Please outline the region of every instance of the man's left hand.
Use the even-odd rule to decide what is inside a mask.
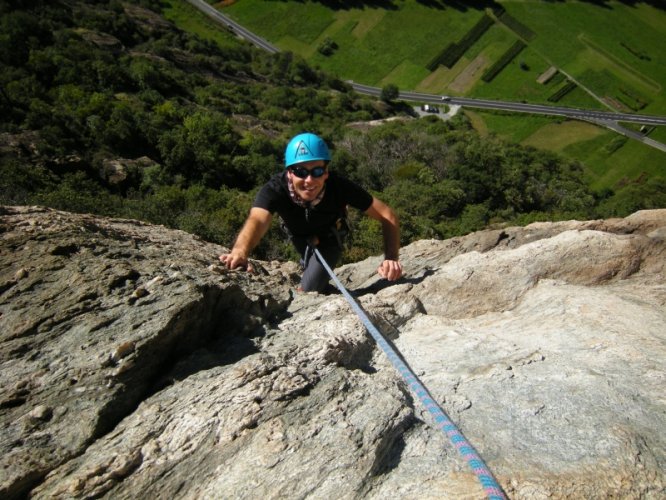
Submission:
[[[378,274],[384,278],[388,279],[390,281],[394,281],[398,279],[402,276],[403,271],[402,266],[399,261],[395,260],[388,260],[384,260],[377,270]]]

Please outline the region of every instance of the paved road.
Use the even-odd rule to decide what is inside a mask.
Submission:
[[[443,101],[444,96],[438,95],[405,91],[400,93],[400,99],[429,103],[440,104],[444,103],[479,108],[552,115],[557,115],[586,120],[619,121],[630,122],[648,125],[666,125],[666,117],[597,111],[546,105],[520,103],[507,101],[476,99],[459,97],[448,97]],[[348,81],[357,92],[377,96],[381,95],[381,89]]]
[[[453,97],[405,91],[401,91],[399,95],[400,99],[428,103],[458,105],[468,107],[550,115],[556,115],[593,122],[605,126],[626,136],[643,142],[651,146],[666,152],[666,145],[645,137],[638,133],[620,126],[617,122],[637,123],[644,125],[666,125],[666,117],[608,112],[545,105],[521,103],[506,101]],[[260,37],[252,33],[217,10],[203,0],[186,0],[191,4],[216,21],[224,25],[235,33],[258,47],[271,53],[278,53],[279,49]],[[360,93],[380,97],[381,89],[349,81],[354,90]]]
[[[638,140],[651,147],[666,152],[666,144],[661,143],[632,130],[621,126],[618,122],[636,123],[649,126],[654,125],[666,125],[666,117],[608,112],[545,105],[521,103],[506,101],[476,99],[429,94],[405,91],[398,94],[401,99],[427,103],[444,104],[455,106],[502,110],[506,111],[561,116],[591,122],[610,129],[632,139]],[[381,89],[348,81],[355,91],[368,95],[381,96]]]
[[[251,32],[221,13],[213,7],[203,0],[186,0],[191,4],[197,8],[217,22],[221,23],[235,33],[258,47],[271,53],[276,53],[280,50],[267,41]]]
[[[660,150],[666,152],[666,144],[661,143],[643,135],[640,133],[622,126],[615,121],[597,120],[589,120],[598,125],[603,126],[628,137],[641,141],[647,145]]]

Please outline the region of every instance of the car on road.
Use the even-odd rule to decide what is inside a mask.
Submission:
[[[435,106],[427,104],[423,104],[421,107],[421,110],[426,112],[435,113],[439,113],[439,109]]]

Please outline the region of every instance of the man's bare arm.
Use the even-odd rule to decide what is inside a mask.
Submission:
[[[387,205],[374,197],[372,204],[365,213],[370,217],[381,222],[384,241],[384,255],[385,259],[377,270],[381,276],[392,281],[396,280],[402,276],[402,266],[399,261],[399,248],[400,244],[399,221],[397,216],[393,210]]]
[[[230,269],[241,267],[248,268],[248,259],[251,252],[258,244],[269,228],[272,218],[271,213],[263,208],[252,207],[243,227],[239,233],[232,249],[229,254],[224,254],[220,256],[220,260]]]

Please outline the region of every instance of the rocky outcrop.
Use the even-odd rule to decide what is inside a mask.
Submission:
[[[256,262],[256,274],[223,270],[216,261],[223,248],[185,233],[129,220],[104,219],[34,207],[0,208],[1,247],[0,296],[0,451],[0,494],[4,498],[202,498],[415,498],[478,498],[484,494],[463,460],[412,395],[340,295],[294,294],[299,269],[292,263]],[[510,498],[662,497],[666,492],[666,367],[666,209],[605,221],[547,223],[482,232],[445,241],[420,241],[401,250],[406,278],[390,284],[375,277],[377,258],[342,267],[337,271],[381,330],[390,337],[445,410],[483,456]]]

